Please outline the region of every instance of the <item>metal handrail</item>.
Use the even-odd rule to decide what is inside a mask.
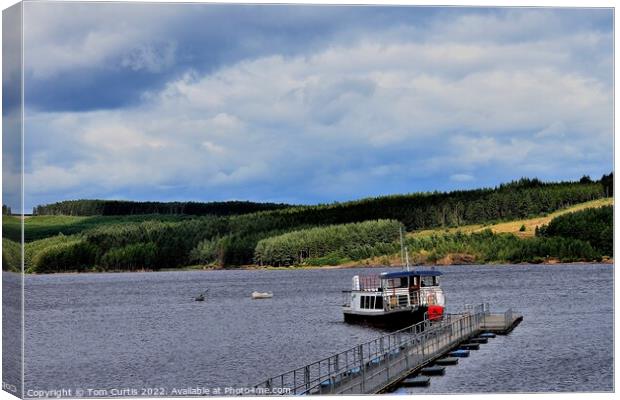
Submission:
[[[417,362],[425,360],[428,356],[441,348],[454,345],[456,340],[461,340],[463,336],[479,328],[484,318],[485,306],[479,305],[467,311],[463,314],[445,314],[441,321],[433,322],[426,320],[421,322],[363,343],[331,356],[275,376],[257,384],[254,388],[285,388],[290,389],[290,394],[302,394],[326,391],[330,394],[337,384],[346,391],[346,382],[360,381],[362,386],[368,381],[387,370],[390,375],[390,366],[394,367],[392,361],[397,358],[402,362],[404,352],[406,357],[414,348],[421,355],[421,359],[416,359]],[[447,343],[436,343],[428,341],[440,337],[443,332],[444,337],[455,338]],[[430,343],[430,349],[436,350],[430,353],[427,349]]]

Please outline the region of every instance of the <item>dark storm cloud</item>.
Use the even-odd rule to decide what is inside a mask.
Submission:
[[[425,21],[440,10],[430,8],[307,6],[265,6],[103,3],[86,5],[71,3],[33,3],[26,6],[26,30],[32,29],[34,34],[26,35],[27,82],[26,91],[30,107],[45,110],[84,110],[118,108],[137,103],[145,91],[161,89],[167,82],[191,70],[201,73],[209,73],[223,66],[243,60],[273,54],[292,56],[316,51],[339,42],[356,42],[361,31],[371,35],[373,31],[401,25],[424,25]],[[154,49],[151,61],[157,64],[163,56],[159,47],[174,46],[169,63],[153,68],[144,65],[144,46]],[[108,36],[109,40],[96,41],[96,35]],[[131,31],[124,41],[122,35],[123,28]],[[100,53],[94,58],[92,52]]]

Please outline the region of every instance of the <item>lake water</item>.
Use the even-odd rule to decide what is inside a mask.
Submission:
[[[337,270],[215,271],[27,276],[26,284],[25,386],[26,390],[85,389],[124,390],[161,387],[168,396],[172,389],[246,387],[266,378],[340,351],[381,334],[378,330],[343,323],[340,307],[343,289],[349,289],[352,276],[362,270]],[[576,391],[613,391],[613,265],[506,265],[500,266],[455,266],[439,268],[444,274],[442,285],[447,295],[448,311],[457,312],[467,303],[490,302],[492,310],[503,311],[510,307],[524,314],[524,321],[509,336],[498,336],[457,366],[449,367],[445,376],[433,378],[431,387],[406,390],[425,393]],[[273,300],[251,300],[250,295],[253,290],[274,292]],[[195,302],[192,297],[208,288],[207,302]]]

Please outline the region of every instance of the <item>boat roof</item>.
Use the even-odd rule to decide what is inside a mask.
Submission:
[[[410,271],[387,272],[381,273],[381,277],[390,279],[391,278],[395,278],[415,276],[439,276],[443,274],[439,271],[431,270],[412,270]]]

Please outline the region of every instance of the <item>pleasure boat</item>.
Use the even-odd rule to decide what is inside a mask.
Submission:
[[[357,275],[352,278],[352,289],[344,292],[345,300],[343,307],[344,321],[350,323],[362,323],[381,327],[398,329],[428,319],[432,321],[439,319],[443,316],[445,304],[445,296],[439,284],[439,278],[442,274],[434,269],[426,270],[410,270],[407,262],[407,269],[395,272],[385,272],[378,275],[369,275],[365,276]]]

